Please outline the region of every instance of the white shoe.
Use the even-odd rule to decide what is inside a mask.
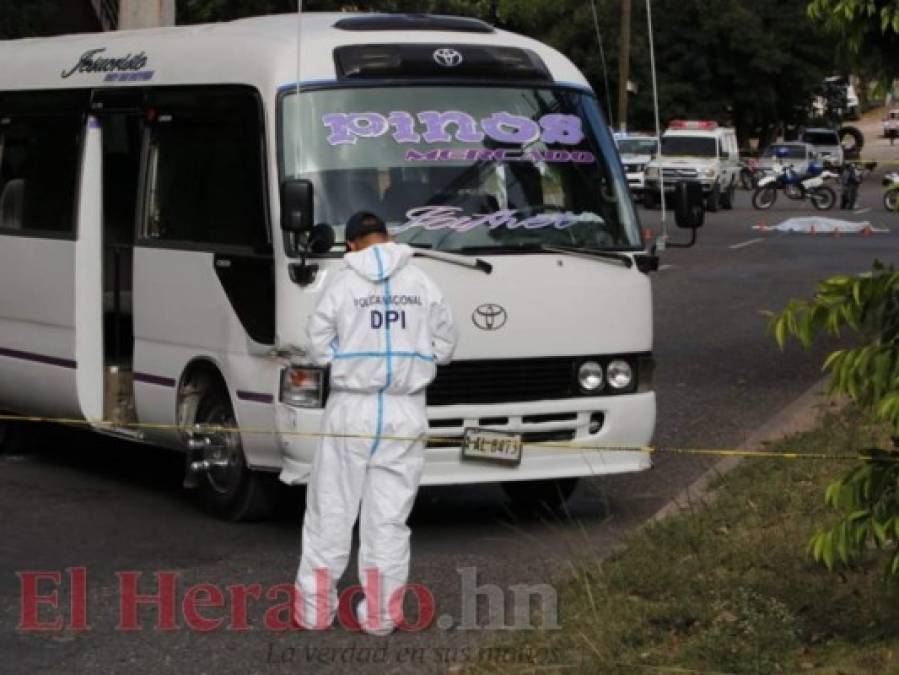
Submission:
[[[355,608],[355,615],[362,631],[370,635],[381,637],[385,637],[392,634],[396,631],[396,627],[393,623],[387,624],[375,629],[367,627],[368,616],[366,599],[363,597]]]

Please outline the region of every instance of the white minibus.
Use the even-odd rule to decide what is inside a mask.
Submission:
[[[419,15],[307,14],[262,17],[220,24],[0,42],[0,270],[0,409],[10,414],[81,420],[98,432],[186,452],[187,480],[212,512],[230,519],[259,518],[272,506],[277,479],[294,486],[307,481],[328,386],[327,374],[304,363],[305,325],[323,285],[341,264],[343,223],[357,210],[378,212],[450,299],[461,334],[454,363],[441,368],[427,395],[431,432],[423,485],[499,482],[518,503],[561,503],[580,477],[644,470],[651,465],[645,452],[594,449],[643,446],[651,441],[655,422],[651,285],[647,274],[657,260],[646,249],[613,141],[586,78],[556,50],[473,19]],[[9,421],[0,428],[0,442],[11,443],[30,427]],[[232,433],[196,426],[241,428]]]

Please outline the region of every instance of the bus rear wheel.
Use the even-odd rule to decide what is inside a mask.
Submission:
[[[210,426],[214,429],[203,434],[204,446],[200,453],[199,461],[206,465],[199,477],[198,491],[204,508],[214,516],[231,521],[250,521],[263,519],[271,513],[277,502],[277,479],[275,474],[252,471],[246,464],[239,433],[218,430],[237,427],[236,419],[228,394],[217,387],[213,387],[204,394],[197,409],[196,420],[197,424]]]
[[[516,510],[525,512],[546,509],[554,511],[562,508],[576,489],[579,478],[566,478],[564,479],[556,479],[506,482],[502,484],[503,488]]]

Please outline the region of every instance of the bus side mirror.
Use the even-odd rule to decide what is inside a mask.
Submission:
[[[694,181],[680,181],[675,185],[674,198],[674,208],[676,225],[681,228],[694,230],[702,226],[704,222],[704,204],[702,187],[701,183]]]
[[[288,233],[299,233],[311,231],[314,224],[314,188],[311,181],[304,179],[291,179],[281,184],[281,225],[283,230]]]

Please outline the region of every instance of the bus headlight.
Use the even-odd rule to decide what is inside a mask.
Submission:
[[[598,363],[594,361],[586,361],[578,368],[578,381],[579,385],[584,392],[595,392],[602,388],[604,381],[604,374],[602,366]]]
[[[606,371],[606,378],[610,386],[616,390],[623,390],[629,388],[633,381],[633,370],[631,366],[627,361],[619,359],[615,359],[608,364]]]
[[[285,369],[282,373],[280,400],[284,403],[295,407],[314,408],[322,408],[323,402],[325,373],[321,369],[292,366]]]

